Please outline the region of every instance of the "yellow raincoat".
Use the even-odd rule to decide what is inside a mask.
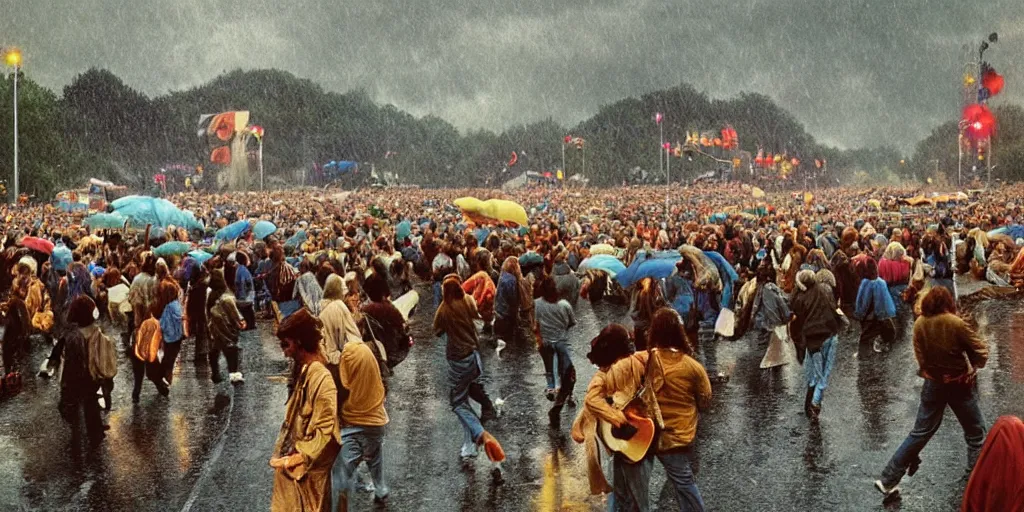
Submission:
[[[329,371],[322,363],[314,361],[304,367],[296,381],[295,389],[286,406],[286,414],[274,450],[274,457],[283,457],[295,453],[301,454],[303,462],[291,468],[276,468],[271,504],[271,512],[312,511],[330,512],[331,508],[331,469],[340,450],[341,442],[337,406],[337,389]]]

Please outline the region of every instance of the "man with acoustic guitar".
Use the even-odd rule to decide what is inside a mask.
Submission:
[[[613,503],[609,510],[636,510],[645,511],[649,509],[649,479],[654,457],[660,461],[675,489],[680,511],[704,511],[704,505],[691,468],[690,458],[700,412],[709,406],[712,394],[711,384],[705,369],[693,357],[693,348],[687,343],[681,319],[675,311],[668,307],[657,310],[652,319],[648,336],[653,348],[620,360],[599,378],[595,377],[586,393],[585,408],[599,420],[598,433],[604,443],[614,452]]]

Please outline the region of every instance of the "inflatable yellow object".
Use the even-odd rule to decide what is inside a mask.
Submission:
[[[512,201],[497,199],[491,199],[483,201],[473,197],[464,197],[455,200],[454,204],[462,210],[463,214],[474,221],[485,219],[502,222],[513,223],[521,226],[530,224],[524,207]]]

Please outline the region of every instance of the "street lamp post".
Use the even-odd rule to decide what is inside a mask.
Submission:
[[[5,62],[7,66],[14,68],[13,89],[13,138],[14,146],[13,150],[14,164],[13,170],[14,186],[14,199],[16,204],[20,196],[19,181],[18,137],[18,77],[20,70],[22,58],[21,52],[16,48],[11,48],[6,51],[5,56]]]

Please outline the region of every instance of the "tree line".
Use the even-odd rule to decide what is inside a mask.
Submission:
[[[956,120],[937,127],[908,158],[892,147],[841,150],[818,143],[792,115],[763,94],[745,93],[729,99],[715,99],[687,84],[604,105],[593,116],[569,128],[550,119],[509,127],[499,133],[487,130],[458,131],[451,123],[432,115],[416,117],[391,105],[378,105],[365,91],[331,92],[310,81],[280,70],[231,71],[197,87],[151,98],[133,89],[108,70],[91,69],[78,76],[58,95],[23,76],[19,83],[19,133],[21,189],[42,198],[95,177],[145,189],[158,169],[171,164],[200,165],[215,171],[203,142],[195,134],[199,115],[231,110],[249,110],[252,123],[265,127],[264,167],[267,178],[292,183],[297,171],[333,160],[359,161],[361,173],[367,174],[371,165],[379,171],[396,173],[403,182],[425,186],[496,186],[523,171],[552,172],[561,167],[563,138],[567,135],[584,139],[585,151],[568,144],[565,149],[566,176],[583,172],[593,185],[616,185],[644,171],[658,181],[660,128],[671,143],[682,142],[690,131],[717,131],[729,124],[739,133],[739,148],[748,158],[760,149],[801,159],[793,186],[800,187],[799,172],[812,170],[815,158],[829,161],[824,183],[834,183],[854,174],[922,180],[934,174],[936,168],[954,183],[957,171]],[[1024,175],[1024,112],[1018,105],[996,108],[1000,129],[993,143],[996,178],[1016,180]],[[10,76],[0,82],[0,179],[11,185],[13,172],[12,83]],[[672,158],[672,180],[688,180],[724,166],[709,158]],[[653,121],[654,112],[667,113],[661,127]],[[519,160],[511,169],[506,165],[514,150]]]

